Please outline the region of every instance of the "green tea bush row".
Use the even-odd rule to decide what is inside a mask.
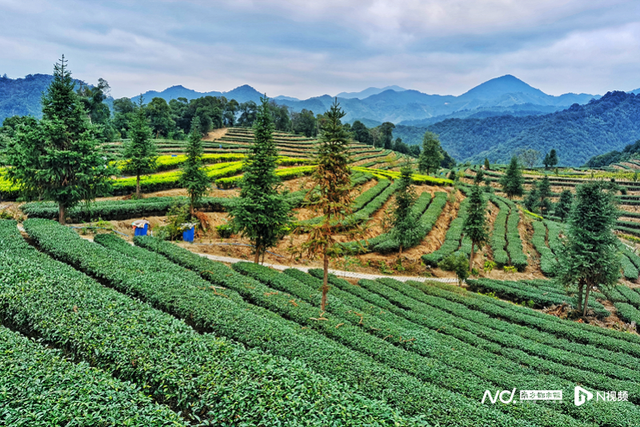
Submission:
[[[510,258],[511,264],[521,272],[525,269],[528,264],[527,256],[524,254],[523,250],[522,241],[518,229],[518,224],[520,220],[519,211],[517,207],[513,204],[512,204],[507,222],[507,249]]]
[[[416,226],[418,229],[418,238],[420,242],[429,234],[447,202],[448,193],[439,192],[435,194],[425,211],[423,204],[429,200],[424,196],[423,203],[416,202],[413,211],[414,216],[418,218]],[[387,253],[394,252],[399,250],[399,242],[388,235],[388,234],[384,234],[369,240],[369,246],[370,250],[382,253]],[[431,195],[429,193],[422,193],[421,197],[423,195]]]
[[[288,180],[297,178],[308,175],[311,175],[316,168],[316,166],[301,166],[282,169],[277,169],[275,173],[281,180]],[[220,188],[227,189],[237,187],[243,175],[237,175],[226,178],[215,179],[215,184]]]
[[[61,328],[60,338],[74,340],[70,344],[94,363],[100,362],[111,370],[120,369],[121,373],[143,383],[157,399],[163,400],[214,425],[234,424],[257,425],[326,425],[331,422],[350,425],[407,423],[398,412],[375,400],[366,399],[337,382],[318,375],[307,364],[243,347],[209,334],[200,335],[181,321],[100,285],[67,267],[95,288],[95,299],[73,287],[73,281],[66,277],[56,277],[56,283],[77,300],[64,298],[64,293],[43,287],[39,292],[46,293],[46,300],[59,305],[63,312],[44,306],[28,307],[27,313],[35,311],[49,314]],[[233,300],[220,290],[188,271],[178,274],[167,265],[167,260],[155,253],[155,264],[141,261],[81,239],[70,230],[51,221],[34,219],[25,221],[25,228],[44,250],[66,260],[114,287],[185,319],[202,331],[214,329],[221,334],[243,339],[244,345],[254,341],[277,344],[284,348],[291,348],[286,337],[307,351],[320,348],[318,340],[300,333],[274,314]],[[86,335],[79,335],[74,331],[86,326]],[[69,318],[70,325],[59,321]],[[78,306],[78,314],[69,308]],[[56,273],[64,267],[51,269]]]
[[[448,315],[433,306],[427,306],[402,293],[412,294],[412,287],[389,278],[374,280],[361,280],[359,284],[369,290],[383,296],[393,302],[404,316],[439,332],[450,334],[476,347],[493,352],[513,361],[539,370],[539,381],[572,392],[576,380],[594,386],[608,385],[636,389],[636,385],[627,381],[638,376],[630,369],[618,368],[605,362],[606,368],[602,365],[603,361],[586,358],[578,358],[564,351],[556,351],[529,339],[514,338],[511,334],[500,333]],[[626,404],[624,408],[606,408],[606,415],[599,410],[588,414],[578,411],[573,404],[563,405],[563,410],[575,417],[590,422],[601,423],[608,419],[616,419],[615,424],[622,426],[638,418],[639,414],[635,406]],[[462,309],[464,316],[474,316],[474,311]],[[613,373],[624,381],[606,378]],[[409,281],[408,285],[425,286],[423,283]],[[580,370],[566,366],[580,363]],[[459,322],[463,323],[465,330],[456,329]],[[412,296],[420,297],[420,292],[414,292]],[[502,345],[496,345],[486,340],[498,342]],[[590,371],[596,371],[601,374],[595,375]],[[539,354],[542,358],[530,355]],[[558,362],[553,362],[546,359],[558,360]],[[438,319],[440,313],[444,317]],[[507,322],[499,322],[510,326]],[[484,338],[478,338],[478,333]],[[620,409],[626,414],[621,414]],[[392,289],[384,285],[390,285]],[[520,351],[526,348],[526,352]],[[568,382],[559,378],[565,378]]]
[[[463,224],[467,214],[468,199],[466,199],[461,202],[458,212],[458,216],[450,223],[443,243],[439,249],[429,254],[426,254],[421,257],[425,264],[434,267],[441,261],[459,248],[462,234]]]
[[[546,245],[546,237],[547,229],[543,221],[533,221],[534,232],[532,238],[532,244],[540,255],[540,263],[541,271],[547,276],[551,276],[555,275],[557,264],[556,258],[552,250]]]
[[[155,403],[134,384],[116,379],[110,375],[83,362],[73,363],[67,360],[61,351],[47,348],[0,325],[0,403],[3,426],[57,426],[61,425],[94,426],[120,425],[137,426],[186,426],[185,422],[175,413],[165,406]]]
[[[639,272],[635,265],[631,261],[627,255],[623,253],[620,257],[621,266],[623,271],[623,276],[627,279],[635,282],[638,278]]]
[[[213,323],[216,327],[237,328],[234,338],[246,343],[260,346],[278,354],[285,352],[307,362],[311,366],[321,370],[327,375],[340,379],[372,396],[384,395],[387,401],[412,414],[429,413],[436,416],[441,424],[452,425],[470,425],[488,417],[498,424],[506,422],[505,416],[475,405],[473,401],[430,384],[421,382],[415,377],[399,371],[412,368],[403,361],[406,356],[402,350],[395,350],[382,340],[364,335],[351,333],[358,328],[350,327],[349,321],[342,322],[318,320],[319,310],[287,293],[277,291],[251,278],[242,275],[221,264],[199,256],[177,246],[148,237],[137,237],[136,243],[156,251],[183,266],[198,272],[213,284],[236,290],[246,300],[313,328],[304,330],[305,339],[293,332],[267,325],[220,325]],[[359,348],[355,351],[312,332],[316,328],[346,345]],[[393,353],[400,357],[390,365],[375,361],[371,357],[382,359],[390,358]],[[215,314],[193,309],[200,316],[212,316]],[[424,375],[431,375],[427,370],[419,370]],[[447,396],[446,402],[441,399],[443,395]],[[221,317],[225,313],[216,313]],[[509,418],[510,422],[519,423]]]
[[[567,295],[545,291],[541,291],[525,283],[509,281],[501,281],[490,279],[481,278],[476,280],[467,280],[470,291],[486,293],[492,292],[501,298],[520,303],[527,303],[532,300],[536,308],[542,308],[571,302]],[[589,305],[598,317],[608,317],[610,314],[601,304],[590,298]]]
[[[507,219],[509,212],[509,208],[505,203],[493,196],[491,199],[493,203],[497,206],[499,210],[495,219],[492,233],[490,239],[490,243],[494,261],[498,267],[509,265],[509,258],[506,250],[505,249],[507,245],[506,236],[506,229]]]
[[[319,322],[296,316],[303,325],[317,328],[340,342],[353,343],[359,348],[366,348],[369,343],[379,343],[371,348],[370,353],[378,352],[377,358],[384,359],[392,357],[395,365],[411,371],[424,380],[467,395],[471,398],[481,395],[487,387],[497,383],[506,386],[517,381],[526,382],[518,365],[506,362],[514,372],[508,373],[495,367],[485,368],[478,375],[478,366],[491,363],[478,357],[478,351],[467,348],[467,353],[461,348],[455,358],[449,357],[450,344],[439,343],[436,334],[427,334],[415,329],[409,330],[391,321],[386,321],[375,316],[365,316],[335,297],[328,305],[328,311],[334,315],[324,314],[325,321]],[[233,265],[234,269],[263,282],[276,290],[301,299],[295,303],[302,307],[305,303],[316,305],[320,299],[320,293],[314,291],[292,277],[255,264],[242,262]],[[552,409],[545,411],[539,408],[521,408],[517,411],[506,408],[499,408],[507,412],[516,412],[525,420],[537,416],[538,424],[555,425],[562,416]],[[318,309],[310,306],[310,312],[305,316],[314,316]],[[366,335],[368,333],[384,340],[385,346],[374,338]],[[420,363],[428,365],[428,372],[415,365]],[[574,420],[567,418],[563,422],[570,424],[576,424]],[[396,350],[391,345],[407,350],[405,351]],[[543,412],[548,421],[542,423]],[[288,317],[295,317],[290,313]],[[415,355],[422,355],[422,359]]]
[[[625,322],[629,323],[636,322],[636,331],[638,331],[638,325],[640,325],[640,311],[635,307],[629,304],[621,302],[613,304],[616,308],[618,317]]]
[[[628,287],[624,285],[618,285],[614,288],[627,300],[621,302],[629,303],[637,308],[640,308],[640,294],[636,292]]]

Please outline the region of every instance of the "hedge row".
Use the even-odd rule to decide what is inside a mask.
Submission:
[[[419,231],[418,236],[421,242],[431,231],[447,202],[448,193],[437,192],[426,210],[417,202],[414,208],[414,215],[419,218],[416,225]],[[369,244],[373,251],[384,253],[394,252],[399,250],[399,243],[395,240],[387,237],[383,239],[381,235],[377,242],[373,241],[377,238],[370,239]],[[420,215],[420,211],[424,212]]]
[[[509,213],[509,207],[502,201],[492,194],[491,200],[499,208],[493,227],[493,231],[491,235],[490,242],[494,261],[498,267],[501,267],[509,264],[509,257],[507,252],[505,249],[507,245],[506,236],[506,230],[507,220]]]
[[[626,254],[622,253],[620,257],[621,266],[623,271],[623,276],[627,279],[633,281],[637,281],[639,273],[638,268],[634,265]]]
[[[551,276],[555,275],[557,266],[557,260],[552,250],[547,246],[546,241],[547,229],[543,221],[533,221],[534,232],[532,238],[532,244],[540,255],[540,263],[541,271],[547,276]]]
[[[81,205],[69,210],[66,217],[75,222],[89,221],[98,219],[109,220],[121,220],[149,216],[164,216],[173,205],[184,205],[190,203],[186,197],[154,197],[137,200],[109,200],[92,202],[88,207]],[[31,202],[21,206],[21,210],[31,218],[58,219],[58,205],[52,202]],[[200,209],[209,212],[221,212],[226,210],[232,202],[232,198],[217,198],[207,197],[202,199]]]
[[[629,303],[637,308],[640,308],[640,294],[631,289],[624,285],[616,285],[615,289],[625,300],[621,302]]]
[[[415,174],[411,177],[414,183],[420,185],[439,185],[444,186],[453,185],[453,181],[448,179],[436,178],[427,175]],[[371,173],[380,175],[389,179],[397,180],[401,177],[401,173],[396,171],[387,171],[379,169],[375,169],[359,167],[353,167],[352,170]]]
[[[566,288],[562,285],[558,283],[554,280],[538,279],[534,279],[528,280],[520,280],[519,282],[525,283],[534,287],[540,290],[554,293],[558,293],[563,295],[574,296],[578,291],[577,286],[573,286]],[[590,298],[605,300],[607,299],[605,295],[600,292],[594,291],[590,291]]]
[[[429,254],[425,254],[421,258],[425,263],[427,265],[434,267],[441,261],[454,252],[458,250],[462,234],[464,221],[467,215],[468,198],[461,202],[458,212],[458,216],[452,220],[446,233],[444,242],[439,249]]]
[[[179,180],[182,174],[181,170],[150,175],[142,176],[140,180],[141,191],[145,193],[177,188],[179,184]],[[211,180],[228,176],[236,175],[240,173],[242,169],[242,162],[225,162],[205,167],[207,175]],[[136,177],[128,177],[114,180],[112,186],[114,195],[130,194],[136,190]]]
[[[625,322],[629,323],[636,322],[636,331],[639,331],[638,325],[640,325],[640,311],[635,307],[629,304],[620,302],[614,304],[615,308],[616,308],[618,317]]]
[[[501,425],[505,423],[522,423],[492,409],[478,406],[475,401],[422,381],[404,371],[419,369],[416,374],[432,377],[433,373],[419,363],[407,363],[408,354],[381,339],[362,333],[355,333],[360,327],[347,320],[339,322],[332,317],[319,319],[319,309],[285,292],[278,291],[249,277],[243,276],[223,265],[201,257],[174,245],[144,237],[135,239],[137,243],[153,248],[183,266],[198,272],[214,284],[235,289],[247,300],[276,312],[304,326],[300,334],[309,337],[306,342],[295,333],[288,333],[276,338],[273,334],[280,334],[279,330],[263,332],[263,327],[245,328],[241,336],[250,335],[260,346],[267,346],[272,351],[279,353],[286,351],[305,361],[328,375],[343,380],[370,396],[384,396],[387,401],[411,414],[429,414],[429,421],[445,425],[468,425],[494,423]],[[315,329],[331,337],[334,341],[315,333]],[[382,364],[380,360],[387,360],[392,363]],[[314,343],[309,342],[310,337],[316,337]]]
[[[515,267],[522,273],[528,264],[527,256],[523,251],[522,241],[518,229],[518,224],[520,220],[519,209],[512,203],[510,207],[510,211],[507,223],[507,249],[511,263]]]
[[[125,425],[130,426],[186,426],[178,415],[165,406],[155,403],[134,384],[116,379],[84,362],[72,363],[66,359],[63,352],[47,348],[0,325],[0,416],[5,426],[60,426],[64,425],[89,426]],[[3,263],[8,258],[3,255]],[[4,229],[0,234],[6,234]]]
[[[289,180],[312,174],[316,167],[317,166],[303,166],[281,169],[277,169],[275,174],[283,180]],[[237,175],[226,178],[215,179],[215,184],[220,188],[227,189],[237,187],[243,175]]]
[[[536,308],[544,308],[553,305],[560,305],[564,303],[568,303],[575,307],[575,303],[566,295],[536,289],[528,284],[510,281],[503,281],[481,278],[476,280],[466,280],[470,290],[476,292],[488,293],[490,292],[501,298],[519,303],[526,303],[533,302]],[[600,303],[590,298],[588,306],[592,308],[596,316],[601,317],[607,317],[611,314]]]
[[[395,364],[401,369],[410,370],[422,379],[467,395],[472,398],[482,394],[486,388],[495,384],[504,385],[526,381],[519,366],[503,359],[505,367],[500,365],[500,361],[490,361],[478,356],[479,351],[472,349],[458,349],[454,358],[450,354],[451,343],[441,339],[437,334],[423,332],[407,322],[403,322],[393,315],[382,318],[384,316],[365,315],[353,306],[343,303],[339,298],[333,298],[328,305],[328,312],[322,316],[328,319],[320,323],[303,319],[297,320],[306,326],[319,329],[341,341],[354,343],[359,348],[366,347],[368,342],[378,342],[372,335],[384,340],[385,346],[380,343],[369,350],[373,353],[378,352],[377,358],[385,359],[393,356]],[[255,264],[247,263],[236,263],[233,268],[268,285],[276,290],[304,300],[295,302],[300,305],[319,303],[321,296],[317,291],[292,277]],[[536,418],[540,424],[556,425],[562,417],[569,425],[576,422],[561,415],[553,409],[543,410],[531,407],[521,408],[517,410],[510,408],[499,408],[506,412],[518,414],[519,418],[526,419]],[[491,363],[491,367],[484,367],[480,373],[478,367]],[[529,379],[531,385],[537,378],[533,374]],[[313,309],[307,316],[314,316],[318,309]],[[428,365],[427,371],[414,365]],[[547,418],[546,422],[539,422],[543,416]],[[394,346],[407,351],[394,350]],[[512,372],[505,372],[507,365]],[[400,323],[409,324],[409,329]]]
[[[73,287],[73,280],[55,280],[77,300],[61,298],[61,291],[42,288],[48,298],[61,306],[64,311],[30,307],[28,312],[47,312],[55,319],[68,319],[73,323],[67,326],[58,320],[51,323],[61,327],[60,338],[71,341],[72,348],[87,349],[85,357],[112,370],[116,369],[142,383],[156,399],[164,401],[213,425],[326,425],[334,423],[353,426],[369,424],[378,425],[411,424],[398,413],[383,403],[365,398],[336,381],[318,375],[306,364],[276,355],[252,350],[206,333],[202,335],[170,316],[101,286],[74,271],[95,287],[98,297],[93,299]],[[215,288],[192,272],[179,268],[162,257],[149,252],[147,263],[81,239],[69,229],[47,220],[34,219],[25,221],[25,228],[44,250],[66,260],[114,287],[185,319],[202,332],[214,331],[247,344],[271,343],[283,348],[317,350],[322,343],[292,327],[274,314],[227,297],[229,291]],[[75,331],[87,322],[86,337],[92,341],[85,345]],[[328,353],[317,357],[328,363],[329,347]],[[247,282],[238,277],[238,287]],[[78,314],[69,308],[78,306]]]
[[[434,299],[405,284],[391,279],[381,279],[377,281],[361,280],[358,286],[354,286],[332,276],[332,283],[351,293],[356,292],[366,298],[373,296],[383,296],[393,303],[390,308],[392,312],[437,332],[453,336],[474,346],[477,354],[482,353],[480,349],[499,354],[501,358],[485,361],[484,366],[494,363],[501,364],[501,369],[506,369],[510,360],[539,371],[538,385],[530,385],[535,389],[540,387],[540,383],[553,384],[554,388],[562,388],[572,393],[576,381],[598,386],[605,384],[633,388],[638,388],[633,382],[611,380],[602,374],[613,375],[626,380],[637,377],[634,371],[591,358],[578,358],[566,351],[557,351],[539,343],[528,339],[529,335],[541,335],[534,330],[524,328],[523,338],[516,337],[511,333],[502,333],[448,314],[433,306],[426,306],[422,303],[401,294],[415,292],[412,297],[423,297]],[[622,407],[593,410],[588,414],[576,409],[575,405],[568,403],[561,408],[584,422],[600,425],[610,423],[622,426],[639,418],[638,410],[632,405],[628,404]],[[498,323],[512,329],[515,327],[507,322],[493,320],[470,309],[458,309],[460,317],[469,316]],[[567,367],[577,363],[585,366],[585,370]],[[321,276],[321,270],[310,270],[315,277]],[[526,373],[521,371],[520,383],[526,381]],[[536,422],[545,422],[542,410]],[[458,305],[437,298],[449,307]],[[452,350],[457,351],[463,344],[452,345]],[[549,372],[569,381],[548,376]],[[416,282],[407,282],[420,287],[426,285]],[[380,309],[374,306],[370,309],[383,313]],[[598,353],[600,349],[590,348],[593,353]],[[457,358],[458,354],[451,354],[451,358]],[[558,360],[552,363],[548,358]],[[536,405],[540,411],[543,405]],[[395,288],[390,290],[385,284]],[[476,366],[477,371],[484,370]],[[520,350],[526,348],[526,353]],[[542,357],[530,356],[536,354]],[[493,344],[498,341],[501,345]],[[599,372],[594,375],[591,371]]]

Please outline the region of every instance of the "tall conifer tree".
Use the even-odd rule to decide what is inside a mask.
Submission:
[[[53,80],[42,98],[43,118],[38,122],[34,122],[27,126],[20,126],[7,147],[7,163],[13,167],[7,168],[7,176],[12,183],[20,188],[27,198],[38,197],[56,202],[59,208],[59,221],[64,225],[67,210],[82,201],[90,201],[107,192],[110,187],[110,177],[113,172],[109,166],[108,159],[97,138],[97,127],[91,124],[74,88],[74,82],[67,67],[67,62],[64,57],[54,67]]]
[[[266,250],[276,245],[279,239],[285,234],[285,230],[291,221],[291,208],[284,194],[279,193],[280,179],[276,175],[278,151],[273,138],[274,125],[271,118],[268,98],[263,98],[253,125],[254,133],[254,142],[247,157],[244,161],[243,167],[244,175],[240,184],[241,190],[240,195],[230,210],[231,225],[234,231],[249,239],[255,245],[255,263],[260,262],[260,256],[264,257]]]
[[[135,174],[136,178],[136,197],[140,198],[141,194],[140,189],[140,175],[151,173],[157,169],[157,148],[155,142],[151,138],[151,130],[148,124],[143,104],[142,96],[140,96],[138,107],[134,114],[130,127],[129,134],[130,141],[124,145],[123,158],[125,162],[124,171]]]
[[[489,239],[489,234],[486,213],[486,201],[483,196],[483,192],[479,185],[475,184],[472,188],[469,198],[468,213],[463,224],[463,233],[472,241],[469,263],[469,272],[472,272],[474,253],[475,248],[481,249],[484,244]]]
[[[577,302],[578,311],[582,311],[582,316],[586,315],[590,291],[597,287],[611,287],[616,283],[620,275],[620,261],[618,257],[617,240],[612,231],[619,214],[615,201],[615,195],[601,182],[589,182],[576,187],[576,199],[569,214],[566,247],[558,253],[560,270],[558,280],[567,287],[577,285],[578,289]]]
[[[429,174],[437,172],[444,157],[438,136],[430,131],[424,133],[423,142],[423,148],[418,161],[418,168],[420,172],[425,172]]]
[[[317,158],[318,166],[313,176],[314,183],[319,189],[317,199],[308,205],[323,213],[323,221],[318,225],[314,225],[309,235],[309,239],[304,246],[310,256],[322,255],[324,272],[322,292],[321,311],[325,312],[327,294],[329,290],[328,281],[328,274],[329,258],[338,254],[340,250],[335,247],[334,230],[331,224],[344,220],[351,212],[352,199],[350,194],[351,188],[348,148],[349,142],[349,135],[341,123],[341,119],[346,114],[340,107],[336,99],[328,112],[325,113],[322,123]]]
[[[395,209],[393,219],[393,228],[391,231],[392,238],[396,239],[399,243],[399,251],[401,255],[403,248],[412,246],[417,240],[418,231],[417,220],[412,213],[412,209],[417,197],[413,184],[412,176],[413,171],[409,162],[401,168],[401,176],[399,180],[399,186],[395,194]]]
[[[509,166],[505,174],[501,177],[500,182],[504,192],[511,199],[515,196],[522,196],[524,191],[523,185],[524,179],[522,175],[522,171],[518,163],[517,157],[513,155]]]
[[[179,180],[179,184],[186,189],[190,200],[190,214],[194,215],[195,209],[204,195],[208,192],[211,186],[210,180],[203,168],[203,147],[201,139],[202,135],[200,129],[200,118],[196,116],[192,119],[191,128],[186,148],[186,160],[183,165],[182,170],[182,174]]]

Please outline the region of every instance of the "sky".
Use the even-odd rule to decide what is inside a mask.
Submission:
[[[51,74],[55,62],[64,53],[74,77],[94,85],[100,77],[108,80],[114,98],[180,85],[199,91],[227,91],[246,83],[271,97],[285,95],[301,98],[394,85],[427,93],[458,95],[491,78],[511,74],[549,94],[576,93],[603,94],[611,90],[632,90],[640,87],[640,0],[326,0],[320,1],[298,0],[224,0],[84,1],[62,0],[0,0],[0,73],[16,78],[35,73]]]

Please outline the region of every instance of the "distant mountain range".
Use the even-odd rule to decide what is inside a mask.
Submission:
[[[600,96],[585,94],[566,94],[559,96],[548,95],[511,75],[507,75],[487,81],[459,96],[445,95],[431,95],[397,86],[379,88],[371,87],[359,92],[342,92],[336,96],[346,114],[344,121],[366,120],[370,124],[389,122],[406,125],[424,126],[450,118],[485,117],[509,114],[520,116],[544,114],[563,109],[575,103],[583,104]],[[0,78],[0,119],[15,114],[40,116],[40,93],[45,90],[52,77],[47,75],[38,74],[22,79]],[[200,92],[177,85],[161,91],[149,91],[141,94],[146,102],[158,97],[167,100],[185,98],[189,100],[205,96],[224,96],[242,103],[249,101],[259,102],[260,97],[265,95],[247,84],[226,92],[215,91]],[[303,100],[282,95],[272,98],[280,104],[286,105],[293,111],[310,110],[317,114],[328,110],[335,97],[324,95]],[[137,101],[138,96],[134,96],[132,100]]]
[[[447,95],[431,95],[397,86],[378,88],[371,87],[359,92],[341,92],[337,97],[346,114],[344,122],[360,120],[370,127],[388,121],[397,125],[393,135],[402,138],[407,144],[420,143],[425,130],[431,130],[439,134],[444,147],[456,160],[483,160],[486,156],[493,162],[506,162],[518,148],[526,147],[535,148],[543,153],[554,147],[558,150],[563,164],[579,165],[584,163],[589,157],[613,150],[618,150],[640,138],[638,126],[640,119],[638,111],[640,88],[630,92],[612,92],[602,98],[598,95],[568,93],[558,96],[548,95],[511,75],[507,75],[484,82],[459,96]],[[10,115],[26,115],[41,116],[40,98],[53,76],[37,74],[18,79],[0,78],[0,122]],[[244,85],[227,92],[199,92],[180,86],[174,86],[159,92],[150,90],[142,95],[147,103],[156,96],[168,100],[182,98],[191,99],[207,96],[224,96],[242,103],[249,101],[260,102],[261,93],[249,85]],[[306,109],[318,114],[328,110],[335,97],[324,95],[303,100],[282,95],[273,98],[277,103],[288,106],[294,113]]]
[[[557,150],[561,165],[582,166],[590,157],[614,150],[620,150],[640,139],[640,95],[616,91],[607,93],[597,100],[593,100],[584,105],[574,104],[568,109],[544,115],[513,116],[509,115],[484,118],[449,119],[426,126],[396,126],[393,132],[394,137],[401,137],[405,143],[420,143],[422,136],[427,129],[439,135],[443,148],[458,161],[480,162],[486,157],[493,163],[506,163],[521,148],[531,148],[540,152],[540,164],[544,154],[553,149]]]

